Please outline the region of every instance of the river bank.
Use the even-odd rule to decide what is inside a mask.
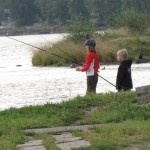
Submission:
[[[19,27],[13,27],[9,28],[1,27],[0,30],[0,36],[10,36],[25,35],[30,35],[45,34],[57,34],[66,33],[66,29],[62,27],[52,26],[54,27],[41,25],[39,26],[35,26]]]
[[[120,92],[118,93],[113,93],[101,94],[93,95],[93,94],[83,97],[79,96],[69,101],[58,104],[48,104],[37,106],[30,106],[18,109],[11,108],[11,109],[0,112],[0,149],[6,150],[10,149],[12,150],[16,150],[18,144],[22,144],[32,139],[43,140],[43,146],[48,150],[57,150],[59,149],[55,146],[55,142],[53,137],[53,133],[24,133],[23,131],[24,129],[43,128],[58,127],[62,126],[75,125],[84,125],[103,124],[104,126],[87,131],[72,131],[74,136],[79,136],[85,139],[91,143],[91,146],[85,150],[101,149],[105,150],[110,149],[120,149],[131,144],[149,141],[150,137],[150,123],[149,119],[150,119],[149,113],[150,106],[149,104],[137,105],[136,102],[137,97],[135,92]],[[88,112],[93,109],[95,111]]]

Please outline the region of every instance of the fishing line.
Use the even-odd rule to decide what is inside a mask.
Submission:
[[[48,51],[42,48],[40,48],[31,44],[18,40],[9,36],[4,36],[6,37],[13,40],[24,44],[29,46],[40,50],[55,56],[60,58],[63,59],[64,59],[68,61],[76,64],[81,65],[81,64],[69,59],[56,54]]]
[[[76,61],[75,58],[70,55],[60,48],[53,43],[48,40],[42,36],[40,34],[39,36],[41,37],[45,40],[51,44],[51,46],[55,47],[56,48],[61,52],[62,52],[67,56],[68,56],[74,60]]]
[[[60,58],[63,59],[67,60],[68,61],[76,64],[81,65],[81,64],[75,61],[69,59],[61,56],[48,51],[44,49],[38,47],[31,44],[29,44],[25,42],[18,40],[9,36],[4,36],[15,41],[22,43],[31,47],[33,47],[40,50],[55,56]],[[116,87],[113,83],[109,82],[108,80],[104,78],[100,75],[98,73],[98,76],[113,86]]]
[[[98,74],[98,76],[113,86],[116,87],[115,85],[104,78]]]
[[[72,58],[73,60],[74,58],[67,53],[65,52],[54,44],[48,40],[41,36],[41,37],[51,44],[53,46],[64,53],[68,56]],[[113,86],[116,87],[115,85],[104,78],[98,74],[98,76]]]

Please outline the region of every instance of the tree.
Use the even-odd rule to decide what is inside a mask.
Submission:
[[[35,7],[34,3],[35,5],[34,0],[30,1],[32,0],[9,0],[9,7],[11,14],[12,19],[14,20],[16,25],[19,26],[31,25],[33,24],[35,20],[36,10],[36,5]]]
[[[69,18],[69,14],[68,7],[67,8],[68,1],[66,0],[61,1],[63,0],[55,0],[54,2],[53,15],[54,19],[55,17],[56,22],[59,22],[61,24],[65,24]]]
[[[134,8],[137,12],[145,14],[150,14],[150,9],[149,0],[0,0],[0,20],[8,18],[11,22],[15,22],[17,26],[33,25],[31,24],[37,22],[47,23],[51,25],[65,25],[68,23],[72,22],[75,18],[79,16],[88,19],[98,26],[98,27],[103,26],[112,26],[112,23],[114,19],[119,14],[128,9]]]
[[[40,13],[41,20],[47,23],[53,24],[52,23],[54,22],[53,13],[53,5],[54,1],[50,0],[36,0],[35,2],[38,9]]]
[[[68,1],[66,0],[54,0],[56,1],[50,0],[36,0],[36,2],[37,6],[41,13],[40,12],[42,20],[48,23],[49,24],[65,24],[68,18],[69,18],[68,5]]]
[[[70,15],[73,20],[74,20],[75,17],[80,16],[85,18],[89,18],[90,15],[88,10],[85,5],[85,1],[83,0],[69,0],[68,5]]]
[[[78,42],[85,41],[87,39],[92,37],[94,33],[95,29],[94,30],[94,25],[87,19],[83,17],[79,16],[77,17],[76,17],[72,23],[71,23],[69,27],[70,37],[74,42]]]
[[[7,21],[8,17],[8,15],[7,4],[5,0],[0,0],[0,25],[2,21]]]
[[[148,15],[144,13],[141,13],[137,11],[133,8],[129,9],[126,9],[128,10],[122,11],[122,12],[115,20],[117,25],[122,27],[126,27],[128,28],[130,32],[135,33],[142,33],[147,29],[149,24],[148,21]]]
[[[90,16],[96,18],[96,22],[97,26],[107,26],[112,24],[113,17],[118,13],[119,13],[119,12],[121,8],[121,0],[91,0],[93,1],[88,0],[87,7],[91,10],[90,14],[93,16]]]

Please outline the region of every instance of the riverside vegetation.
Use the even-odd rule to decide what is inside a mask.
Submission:
[[[51,134],[47,134],[23,133],[22,129],[42,128],[64,126],[68,125],[85,124],[106,124],[100,128],[87,131],[73,131],[73,135],[80,136],[92,143],[90,148],[86,148],[83,150],[99,150],[118,149],[127,146],[131,144],[150,140],[150,104],[138,105],[136,102],[137,96],[135,92],[120,92],[118,93],[96,94],[91,94],[84,97],[79,96],[69,101],[63,102],[59,104],[46,104],[42,106],[31,106],[18,109],[13,108],[0,112],[0,149],[5,150],[16,150],[16,145],[21,144],[29,140],[28,136],[34,137],[34,139],[39,139],[44,141],[44,144],[47,149],[58,150],[58,149],[55,145],[53,137]],[[98,108],[88,116],[85,117],[85,112],[94,107]],[[148,147],[143,147],[142,150],[148,149]]]
[[[108,30],[102,34],[103,33],[96,33],[92,36],[96,41],[97,44],[96,49],[100,57],[102,63],[116,63],[116,54],[118,50],[122,48],[126,48],[127,49],[129,53],[129,57],[134,60],[138,58],[140,54],[143,54],[145,58],[150,58],[150,33],[148,32],[145,34],[141,36],[135,36],[135,34],[129,34],[126,30],[122,28],[123,29],[113,30],[115,31]],[[52,45],[47,41],[46,40],[47,43],[42,48],[48,51],[48,52],[56,54],[74,61],[77,62],[84,62],[85,56],[86,51],[84,50],[83,41],[79,42],[74,42],[69,36],[58,42],[53,45]],[[37,51],[33,53],[32,64],[35,66],[48,66],[52,65],[63,66],[67,64],[70,64],[70,62],[65,60],[66,59],[58,58],[52,55],[48,55],[47,53],[41,51]],[[67,56],[64,52],[70,55],[71,57]]]

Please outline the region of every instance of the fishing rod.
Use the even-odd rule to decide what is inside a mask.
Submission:
[[[101,76],[98,74],[98,76],[110,84],[116,88],[116,85],[115,85]]]
[[[43,39],[44,39],[48,42],[53,46],[57,48],[59,50],[60,50],[68,56],[74,59],[74,58],[69,55],[69,54],[65,52],[54,44],[48,40],[43,37]],[[115,85],[104,78],[98,74],[98,76],[113,86],[116,87]],[[80,63],[75,63],[78,64]],[[41,35],[41,37],[42,37],[42,36]]]
[[[33,45],[22,41],[16,39],[9,36],[4,36],[12,40],[22,43],[31,47],[33,47],[40,50],[55,56],[60,58],[63,59],[67,60],[68,61],[76,64],[81,65],[81,64],[75,61],[69,59],[61,56],[53,53],[46,50]],[[116,87],[113,83],[109,82],[109,81],[98,74],[98,76],[113,86]]]
[[[41,37],[51,44],[51,45],[55,47],[59,50],[60,50],[65,54],[70,57],[74,59],[74,58],[67,53],[65,52],[54,44],[48,40],[41,36]],[[98,74],[98,76],[113,86],[116,87],[116,86],[104,78]]]
[[[61,51],[62,52],[67,56],[68,56],[74,60],[75,58],[74,58],[63,50],[57,46],[53,43],[48,40],[42,36],[40,34],[40,38],[41,37],[48,42],[54,47]],[[75,60],[75,61],[76,61],[77,60]]]
[[[68,61],[76,64],[81,65],[81,64],[69,59],[56,54],[48,51],[42,48],[40,48],[31,44],[18,40],[9,36],[4,36],[6,37],[13,40],[24,44],[29,46],[40,50],[55,56],[60,58],[63,59],[64,59]]]

